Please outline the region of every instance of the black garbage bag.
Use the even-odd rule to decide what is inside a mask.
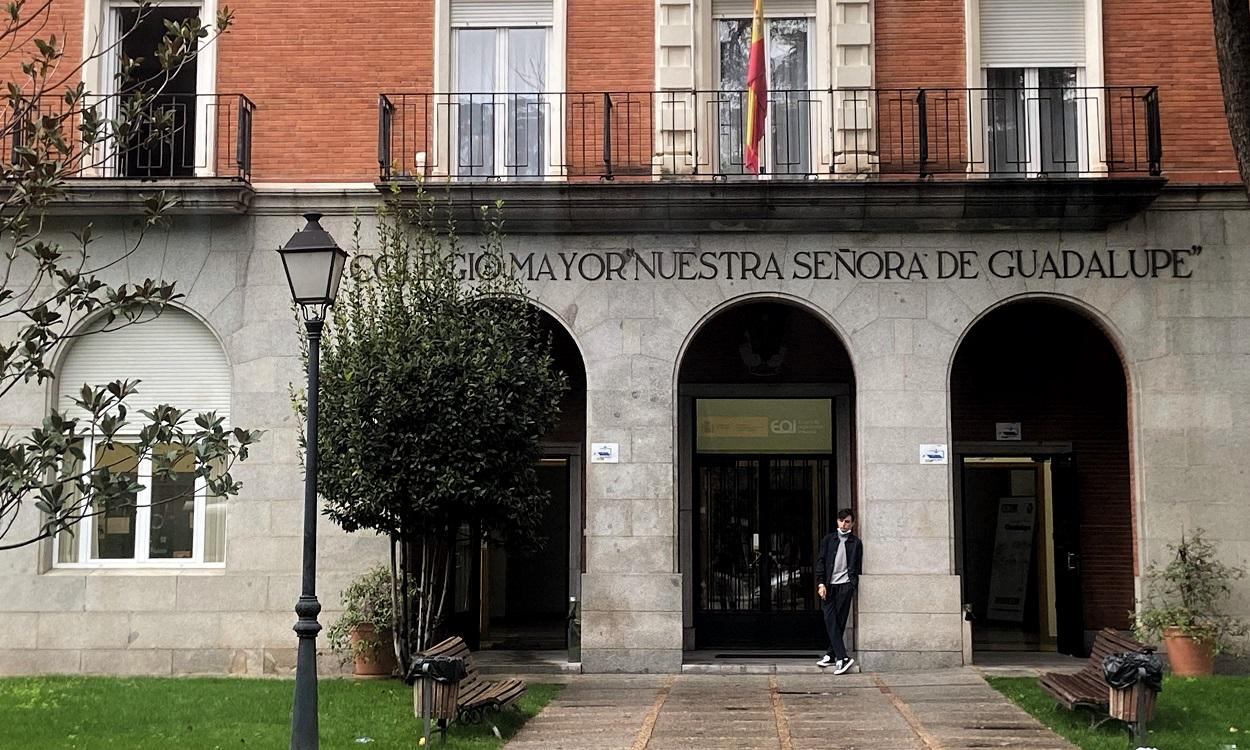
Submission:
[[[437,682],[460,682],[467,674],[464,660],[460,657],[436,656],[415,659],[405,676],[405,682],[410,685],[414,684],[418,679],[431,679]]]
[[[1105,680],[1111,686],[1118,689],[1126,689],[1140,681],[1155,692],[1160,692],[1162,688],[1163,669],[1160,659],[1152,653],[1129,652],[1131,653],[1117,653],[1109,655],[1103,659],[1102,665]]]

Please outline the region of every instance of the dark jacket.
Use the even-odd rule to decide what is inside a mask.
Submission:
[[[823,538],[820,543],[818,556],[815,565],[816,584],[828,584],[832,574],[839,543],[838,534],[836,530]],[[857,589],[859,576],[862,572],[862,564],[863,546],[861,540],[852,532],[846,539],[846,556],[850,584]]]

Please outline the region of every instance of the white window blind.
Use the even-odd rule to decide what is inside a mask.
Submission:
[[[765,0],[763,6],[764,16],[772,18],[801,17],[816,16],[816,0]],[[712,0],[712,16],[722,18],[749,18],[754,16],[754,0]]]
[[[455,27],[479,27],[492,28],[526,26],[551,26],[553,22],[552,0],[450,0],[450,24]]]
[[[1084,0],[980,0],[980,41],[981,63],[983,67],[1031,68],[1036,67],[1080,67],[1085,65],[1085,15]]]
[[[159,316],[151,320],[112,331],[87,335],[75,341],[66,357],[58,379],[58,409],[69,416],[84,418],[87,414],[73,404],[83,385],[104,385],[115,380],[141,380],[134,393],[125,400],[131,424],[143,419],[137,412],[164,403],[195,413],[214,411],[230,425],[231,369],[217,339],[200,321],[185,311],[168,307]]]

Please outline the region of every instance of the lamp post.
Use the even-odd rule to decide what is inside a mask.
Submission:
[[[294,627],[298,640],[291,745],[292,750],[315,750],[319,746],[317,696],[316,637],[322,628],[316,619],[321,609],[315,593],[317,499],[317,436],[319,357],[320,339],[326,313],[336,298],[347,254],[319,224],[320,214],[304,214],[307,224],[279,250],[293,299],[300,307],[308,339],[307,437],[306,443],[301,594],[295,607],[298,619]]]

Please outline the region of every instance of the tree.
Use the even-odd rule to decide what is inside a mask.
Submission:
[[[1250,195],[1250,4],[1245,0],[1212,0],[1215,41],[1228,128],[1238,163],[1242,183]]]
[[[539,543],[537,527],[549,495],[539,486],[535,466],[540,456],[539,438],[553,425],[567,378],[553,369],[550,339],[502,254],[500,206],[483,210],[488,229],[477,263],[477,280],[467,283],[456,266],[460,247],[455,228],[428,194],[420,192],[414,206],[402,207],[392,199],[379,214],[379,252],[370,259],[358,254],[324,335],[320,386],[319,483],[327,514],[347,531],[367,529],[389,536],[395,595],[397,653],[405,669],[413,652],[424,649],[447,620],[454,550],[458,541],[473,548],[486,535],[516,548]]]
[[[137,150],[158,148],[177,136],[183,123],[159,98],[170,80],[231,25],[231,11],[224,7],[210,29],[194,17],[179,22],[164,20],[165,33],[154,54],[157,64],[121,55],[121,42],[154,12],[152,5],[137,5],[114,45],[92,50],[73,63],[57,34],[41,35],[52,22],[52,0],[15,0],[5,5],[0,23],[0,69],[12,75],[5,83],[3,191],[0,195],[0,238],[5,254],[0,269],[0,402],[22,396],[19,385],[46,383],[56,377],[50,364],[56,353],[84,336],[98,335],[151,320],[182,296],[171,282],[151,279],[114,285],[103,279],[110,269],[138,251],[146,235],[165,226],[174,201],[159,192],[145,197],[139,231],[109,263],[92,263],[91,244],[97,239],[90,224],[78,228],[68,246],[50,239],[48,210],[64,196],[73,177],[104,171]],[[217,414],[194,414],[165,403],[141,414],[141,421],[128,412],[126,400],[142,387],[138,381],[118,381],[105,384],[84,384],[75,403],[87,416],[72,417],[53,410],[35,430],[0,434],[0,551],[26,546],[70,530],[84,518],[135,504],[139,487],[132,475],[87,460],[86,445],[107,449],[124,437],[139,457],[152,456],[154,479],[170,478],[189,455],[195,459],[195,477],[205,480],[210,494],[235,495],[240,486],[229,473],[235,461],[243,460],[260,433],[240,428],[228,431]],[[118,60],[113,95],[94,95],[81,79],[85,64],[106,59]],[[36,525],[18,521],[39,513]]]

